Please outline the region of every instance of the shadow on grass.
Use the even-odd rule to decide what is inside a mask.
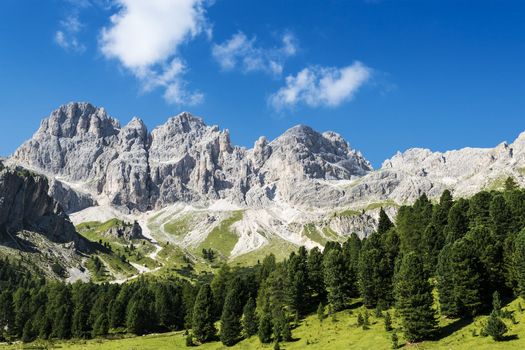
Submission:
[[[441,328],[436,337],[436,340],[440,340],[449,336],[469,325],[473,323],[474,319],[472,318],[463,318],[455,321]]]
[[[351,309],[350,310],[359,308],[363,306],[363,302],[359,300],[357,301],[355,301],[350,304],[347,309]]]
[[[514,334],[513,335],[509,335],[503,336],[501,340],[499,341],[504,342],[515,340],[517,340],[519,338],[518,335]]]

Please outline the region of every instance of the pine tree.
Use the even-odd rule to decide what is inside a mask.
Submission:
[[[258,335],[261,342],[262,343],[270,343],[272,338],[272,320],[270,312],[267,310],[263,310],[261,316],[260,314],[259,320]]]
[[[423,265],[420,257],[416,253],[412,252],[404,255],[399,271],[396,277],[395,293],[397,309],[401,316],[406,339],[410,341],[417,341],[431,338],[436,332],[437,323],[435,310],[433,308],[433,302],[432,287],[428,281],[428,277],[424,274]]]
[[[109,328],[109,324],[106,313],[103,313],[98,316],[93,326],[92,336],[95,337],[104,336],[108,334]]]
[[[393,223],[392,222],[382,207],[381,207],[379,215],[378,226],[377,233],[381,235],[384,234],[393,227]]]
[[[204,284],[200,288],[195,301],[193,312],[192,329],[194,337],[200,342],[203,343],[211,340],[215,337],[216,331],[213,316],[213,298],[211,289],[209,284]]]
[[[325,309],[323,304],[321,303],[319,303],[319,305],[317,309],[317,315],[320,322],[322,323],[325,317]]]
[[[306,313],[310,294],[308,287],[307,253],[305,247],[300,247],[298,254],[292,253],[286,265],[287,271],[287,294],[288,304],[292,313],[296,313],[299,318]]]
[[[509,265],[511,265],[513,272],[513,276],[516,280],[519,293],[522,297],[525,297],[525,228],[517,236],[515,240],[514,245],[512,256],[512,259]]]
[[[325,283],[328,294],[328,300],[336,312],[343,309],[349,299],[349,290],[348,286],[349,280],[347,273],[348,271],[346,267],[344,258],[340,249],[332,249],[324,256],[324,269]]]
[[[442,314],[449,316],[477,315],[483,306],[481,287],[485,284],[480,273],[484,270],[475,252],[475,244],[471,241],[470,237],[465,237],[453,243],[450,247],[445,247],[440,255],[440,260],[438,270],[438,288]]]
[[[511,192],[516,190],[520,187],[519,186],[513,177],[508,177],[505,182],[505,191],[507,192]]]
[[[221,318],[220,338],[221,342],[227,346],[231,346],[238,342],[240,338],[242,328],[241,321],[242,311],[241,282],[239,277],[235,277],[231,282],[229,286],[229,290],[226,297]]]
[[[504,335],[508,330],[505,324],[497,314],[496,310],[493,310],[485,326],[484,331],[487,335],[491,336],[495,341],[501,341],[504,337]]]
[[[348,270],[348,274],[353,277],[349,284],[350,291],[349,292],[351,296],[359,296],[358,276],[359,270],[359,262],[361,246],[361,241],[356,233],[352,233],[348,239],[343,245],[343,251],[344,257],[346,261]]]
[[[469,208],[469,201],[462,198],[457,200],[454,204],[450,209],[447,220],[447,224],[444,230],[446,243],[453,243],[463,237],[467,233],[469,226],[469,220],[467,216],[467,212]]]
[[[391,338],[392,345],[392,349],[398,349],[399,346],[398,341],[398,337],[396,333],[397,332],[393,332]]]
[[[387,238],[390,236],[381,236],[377,233],[373,233],[364,241],[360,252],[358,276],[360,293],[363,299],[363,302],[366,307],[375,307],[379,305],[386,308],[392,303],[392,281],[394,270],[393,260],[396,258],[384,249],[383,238]],[[392,230],[388,233],[396,232]]]
[[[389,332],[392,331],[392,324],[391,317],[389,312],[386,312],[385,314],[384,321],[385,331]]]
[[[255,312],[256,306],[254,300],[250,297],[243,310],[243,316],[242,323],[245,336],[248,338],[256,334],[258,329],[258,322],[257,317]]]
[[[309,253],[307,262],[308,274],[308,279],[309,289],[311,293],[310,298],[322,303],[326,302],[326,292],[324,280],[323,259],[323,253],[315,246]]]

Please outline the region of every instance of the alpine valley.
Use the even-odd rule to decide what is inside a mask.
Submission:
[[[376,230],[380,207],[394,220],[399,205],[411,204],[424,193],[434,201],[448,188],[456,198],[470,196],[482,190],[502,188],[506,179],[512,176],[519,185],[525,185],[525,132],[510,144],[504,142],[491,149],[469,148],[442,153],[416,148],[396,154],[375,171],[365,157],[338,134],[332,131],[318,132],[307,126],[297,125],[270,142],[262,135],[250,150],[231,144],[228,130],[206,125],[202,119],[185,112],[150,131],[140,119],[134,118],[124,127],[102,109],[87,103],[70,103],[60,107],[44,120],[34,135],[2,163],[0,174],[0,252],[42,269],[48,276],[70,280],[86,280],[122,282],[144,273],[162,273],[171,270],[188,273],[184,266],[192,265],[193,273],[210,269],[218,262],[228,261],[234,264],[252,264],[272,251],[280,260],[299,247],[322,247],[329,241],[344,241],[354,232],[363,238]]]

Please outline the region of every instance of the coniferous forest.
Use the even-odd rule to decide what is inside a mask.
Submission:
[[[354,233],[342,244],[330,241],[323,250],[316,248],[309,251],[302,247],[280,263],[271,254],[252,267],[231,267],[224,264],[210,280],[194,282],[178,278],[143,277],[124,284],[65,283],[43,279],[30,273],[17,263],[2,259],[0,264],[0,340],[29,342],[37,339],[61,339],[103,337],[111,333],[130,333],[138,335],[176,330],[187,330],[186,344],[190,346],[218,340],[229,347],[244,338],[257,336],[262,343],[277,343],[293,339],[293,326],[307,315],[316,313],[321,321],[326,315],[349,308],[354,302],[362,302],[370,312],[384,315],[385,331],[392,331],[392,318],[398,318],[405,339],[410,342],[429,340],[440,336],[438,317],[471,318],[481,314],[490,315],[482,333],[497,341],[505,339],[506,327],[503,320],[513,316],[501,309],[504,300],[525,295],[525,190],[518,188],[510,177],[503,192],[481,192],[468,199],[454,197],[446,190],[437,202],[430,201],[424,194],[412,205],[399,208],[394,224],[382,209],[377,231],[361,241]],[[369,316],[368,311],[357,319],[366,328]],[[397,336],[394,332],[391,338],[397,342]]]

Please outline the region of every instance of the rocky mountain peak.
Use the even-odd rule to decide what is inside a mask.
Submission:
[[[38,132],[36,133],[48,133],[56,137],[71,138],[80,135],[91,134],[97,137],[105,137],[115,135],[120,127],[119,122],[108,116],[103,108],[98,108],[89,103],[78,103],[74,102],[62,106],[52,112],[48,118],[44,119]]]
[[[87,103],[73,103],[57,108],[43,123],[44,127],[29,141],[20,147],[10,161],[15,162],[66,181],[68,186],[57,184],[52,188],[80,188],[84,192],[93,194],[94,199],[106,201],[116,206],[143,211],[179,201],[192,202],[204,202],[217,199],[226,199],[239,204],[264,203],[279,194],[282,200],[293,200],[287,191],[289,182],[301,182],[316,179],[332,180],[353,178],[368,173],[372,168],[360,153],[351,149],[348,143],[339,135],[333,132],[320,133],[305,125],[295,126],[271,142],[262,136],[250,150],[232,145],[229,130],[206,125],[202,119],[187,112],[172,117],[149,133],[143,121],[136,117],[123,127],[115,120],[107,115],[103,108],[99,108]],[[68,208],[74,210],[75,206],[71,199],[79,199],[78,203],[89,203],[85,196],[80,195],[68,196]],[[57,194],[66,192],[61,190],[52,192]],[[274,190],[267,189],[270,183]]]

